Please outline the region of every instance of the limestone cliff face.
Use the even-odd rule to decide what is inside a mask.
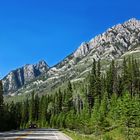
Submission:
[[[136,45],[140,43],[140,21],[133,18],[127,21],[122,24],[119,24],[110,28],[105,32],[104,33],[97,36],[90,41],[86,43],[82,43],[80,47],[73,53],[74,57],[82,57],[88,55],[91,51],[95,58],[106,59],[104,58],[111,59],[116,58],[120,56],[125,52],[131,50]]]
[[[9,94],[15,91],[20,88],[24,85],[27,84],[34,79],[39,76],[45,73],[49,70],[49,68],[45,61],[41,61],[37,64],[33,65],[26,65],[23,67],[16,70],[12,71],[6,76],[4,78],[2,81],[3,81],[4,92]]]
[[[99,59],[104,61],[105,60],[109,61],[110,60],[114,59],[118,59],[122,56],[129,53],[134,53],[136,52],[140,54],[140,20],[133,18],[121,24],[116,25],[109,29],[103,33],[93,38],[88,42],[84,42],[80,45],[78,49],[56,65],[50,68],[47,65],[44,61],[42,61],[35,65],[27,65],[10,73],[3,79],[4,91],[9,95],[14,92],[18,90],[17,94],[19,93],[23,93],[32,90],[36,90],[34,91],[42,90],[40,91],[51,89],[60,83],[61,83],[68,80],[68,79],[73,80],[82,79],[84,74],[90,70],[92,65],[92,62],[93,58],[97,60]],[[24,89],[20,89],[23,85],[27,85]],[[45,77],[42,81],[41,76],[42,75]],[[40,77],[41,78],[37,79],[36,78],[36,77]],[[32,80],[36,79],[36,80],[32,82]]]

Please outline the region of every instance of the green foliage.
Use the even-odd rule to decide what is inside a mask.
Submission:
[[[29,121],[31,122],[35,121],[35,95],[33,91],[31,101],[30,100],[29,112]]]
[[[118,132],[124,139],[124,137],[128,140],[134,140],[138,138],[140,130],[140,68],[138,62],[132,58],[126,59],[124,57],[123,64],[120,68],[121,69],[121,73],[117,71],[118,67],[113,60],[108,71],[104,74],[101,73],[101,68],[100,61],[96,62],[94,59],[93,63],[93,67],[91,72],[88,78],[81,83],[78,83],[75,85],[69,81],[66,87],[59,89],[53,94],[44,95],[40,97],[37,94],[33,93],[31,98],[21,103],[12,103],[7,105],[3,103],[2,89],[2,85],[0,83],[0,123],[2,127],[5,130],[22,128],[26,128],[31,122],[35,123],[40,127],[66,128],[77,131],[80,133],[91,134],[99,138],[106,140],[112,140],[113,136],[114,135],[120,139]],[[121,131],[117,132],[121,127]],[[85,140],[88,138],[85,136]],[[112,132],[114,134],[109,134]],[[10,124],[7,126],[6,124]]]
[[[96,138],[90,135],[85,135],[75,132],[68,130],[63,130],[63,132],[69,136],[74,140],[98,140]]]
[[[113,138],[109,135],[106,134],[103,138],[103,140],[113,140]]]
[[[4,109],[3,96],[2,83],[2,81],[0,81],[0,118],[1,130],[4,124],[3,122],[4,118]]]

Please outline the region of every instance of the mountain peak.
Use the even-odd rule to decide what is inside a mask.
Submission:
[[[139,20],[135,18],[132,18],[127,21],[125,22],[135,22],[139,21]]]
[[[140,20],[139,20],[135,18],[132,18],[130,19],[122,24],[122,25],[126,27],[126,28],[135,29],[140,27]]]
[[[5,77],[4,76],[3,83],[4,91],[5,93],[9,92],[13,92],[20,88],[21,87],[34,79],[39,76],[44,74],[49,70],[49,66],[47,64],[44,60],[39,61],[37,64],[31,65],[33,64],[26,64],[26,65],[22,67],[12,71]]]
[[[40,60],[37,64],[41,66],[45,66],[49,68],[49,67],[45,60]]]
[[[103,33],[98,35],[90,40],[89,42],[83,42],[77,50],[55,66],[51,68],[49,68],[49,67],[44,60],[39,61],[38,63],[34,65],[30,65],[25,68],[25,67],[19,69],[14,71],[8,75],[3,79],[4,87],[5,90],[7,94],[9,94],[17,90],[23,86],[25,84],[29,84],[29,87],[35,87],[36,91],[36,82],[30,82],[33,81],[38,76],[45,75],[46,79],[45,78],[46,81],[42,83],[41,79],[38,83],[44,84],[43,86],[43,90],[48,88],[51,89],[51,88],[56,86],[59,82],[65,81],[67,79],[73,79],[77,77],[80,77],[90,70],[93,58],[97,60],[100,59],[101,61],[103,60],[107,60],[107,61],[120,58],[122,56],[128,52],[132,52],[139,46],[140,42],[140,21],[135,18],[133,18],[121,24],[118,24],[110,28]]]
[[[137,20],[136,18],[132,18],[127,21],[121,24],[118,24],[110,28],[105,32],[99,35],[92,39],[87,43],[82,43],[79,48],[75,51],[74,56],[75,57],[79,57],[86,56],[91,50],[96,52],[95,58],[96,58],[100,57],[98,52],[105,50],[107,50],[104,53],[107,54],[107,51],[111,53],[109,57],[112,59],[113,57],[114,59],[114,54],[112,57],[112,52],[116,50],[116,47],[117,43],[121,45],[120,48],[121,50],[122,46],[124,49],[130,49],[134,44],[132,43],[136,42],[134,41],[139,42],[140,39],[136,39],[137,33],[139,37],[140,34],[139,32],[140,30],[140,20]],[[119,55],[122,54],[122,51],[118,50],[120,51],[117,53],[117,56],[119,52]],[[102,54],[104,52],[100,53]],[[135,33],[136,35],[134,35]],[[106,57],[108,57],[107,55]],[[115,57],[117,57],[116,55]]]

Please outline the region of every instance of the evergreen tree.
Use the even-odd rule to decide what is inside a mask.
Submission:
[[[87,90],[88,101],[89,107],[89,113],[91,117],[91,115],[92,110],[94,103],[94,98],[96,95],[96,62],[94,58],[93,60],[93,65],[92,70],[90,76],[89,82],[89,86]]]
[[[118,79],[117,83],[118,81],[117,85],[117,89],[116,92],[119,97],[122,96],[124,86],[123,88],[123,80],[121,76],[118,76],[117,80]]]
[[[114,60],[113,60],[108,71],[107,72],[107,76],[106,80],[107,78],[106,84],[107,82],[107,92],[110,99],[115,89],[114,85],[115,87],[115,80],[117,80],[116,77],[117,73],[116,75],[115,66]]]
[[[22,103],[22,107],[21,120],[21,124],[22,128],[25,128],[29,120],[29,105],[28,98],[26,101]]]
[[[9,125],[10,127],[11,128],[16,129],[17,127],[17,119],[16,121],[17,118],[16,117],[17,113],[16,115],[17,111],[16,113],[16,107],[13,101],[12,102],[10,105],[10,116],[11,116],[10,120],[11,120]]]
[[[99,125],[104,127],[108,126],[108,123],[106,119],[107,116],[109,111],[108,104],[109,103],[108,98],[108,93],[104,93],[102,101],[100,107],[99,111],[100,113],[100,117],[99,115],[100,122],[99,120],[100,124]]]
[[[3,92],[2,81],[0,79],[0,108],[2,111],[4,103],[3,96]]]
[[[0,130],[3,129],[4,125],[5,121],[4,123],[4,106],[3,93],[2,81],[0,79],[0,126],[1,124]]]
[[[35,96],[34,98],[35,95],[33,91],[31,95],[30,107],[28,108],[30,108],[29,111],[29,120],[31,123],[35,121]]]
[[[96,76],[97,74],[96,79],[96,93],[98,97],[99,103],[101,103],[102,95],[101,94],[102,90],[101,83],[101,72],[100,59],[97,64],[97,72]]]
[[[39,116],[39,98],[37,93],[35,96],[35,119],[37,122],[39,118],[38,114]]]
[[[62,112],[63,100],[63,96],[61,90],[62,89],[59,89],[58,94],[57,105],[58,103],[58,113],[61,113]]]
[[[129,75],[127,62],[125,57],[124,56],[123,65],[122,71],[123,85],[123,89],[124,87],[123,91],[124,91],[128,90],[129,86],[128,87],[129,83]]]
[[[73,94],[71,82],[69,80],[68,85],[66,91],[65,98],[64,105],[67,111],[71,111],[69,110],[73,109]]]
[[[47,98],[44,96],[42,96],[40,101],[39,108],[39,117],[40,127],[45,127],[46,126],[48,122],[47,121],[47,113],[48,105]],[[52,113],[52,112],[51,111],[51,113]]]
[[[97,99],[96,97],[95,102],[92,114],[90,121],[91,125],[90,123],[92,129],[96,132],[98,131],[100,120],[100,111],[99,113],[100,106],[101,102],[100,104],[98,97]]]
[[[40,127],[44,127],[67,128],[77,130],[86,133],[90,134],[94,132],[95,135],[96,132],[104,134],[104,132],[112,130],[118,127],[123,127],[123,130],[127,130],[127,134],[126,132],[127,139],[132,139],[131,135],[128,130],[135,130],[139,129],[140,125],[140,67],[139,63],[132,57],[131,60],[129,57],[128,62],[124,57],[123,67],[119,67],[119,72],[117,72],[118,68],[113,60],[108,70],[105,74],[101,73],[101,66],[99,60],[97,64],[94,59],[92,70],[88,80],[87,78],[82,82],[73,83],[73,86],[69,80],[67,87],[58,90],[54,93],[48,95],[44,95],[40,97],[36,94],[32,93],[31,98],[21,103],[16,103],[12,102],[8,104],[4,104],[3,95],[2,83],[0,80],[0,131],[4,130],[17,129],[21,126],[23,128],[28,127],[29,122],[36,123]],[[136,132],[133,132],[133,135],[136,135]]]

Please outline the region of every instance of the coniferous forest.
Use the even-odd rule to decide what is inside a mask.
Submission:
[[[40,97],[40,96],[33,92],[30,99],[28,99],[22,102],[14,103],[15,102],[8,103],[4,103],[3,96],[2,83],[0,83],[0,131],[15,129],[28,128],[30,123],[36,123],[39,128],[49,127],[56,128],[64,128],[77,131],[86,134],[92,134],[99,135],[110,131],[114,129],[119,129],[125,135],[126,139],[138,139],[140,136],[140,62],[132,58],[124,58],[122,65],[119,65],[114,61],[111,62],[110,66],[106,72],[101,72],[101,66],[100,61],[93,60],[93,64],[92,69],[90,73],[80,87],[80,92],[76,92],[75,85],[69,81],[66,88],[61,88],[54,94],[47,94]]]

